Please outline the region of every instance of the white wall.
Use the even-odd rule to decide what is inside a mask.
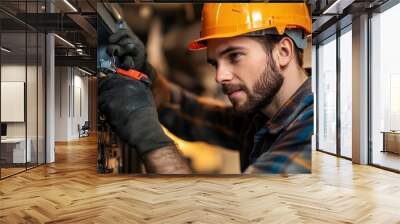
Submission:
[[[80,72],[78,69],[70,67],[56,67],[56,76],[55,107],[55,141],[67,141],[79,138],[78,128],[78,124],[83,125],[85,121],[88,121],[88,78],[84,76],[84,73]]]
[[[12,65],[2,65],[1,68],[1,80],[4,81],[18,81],[25,82],[25,76],[26,72],[25,69],[25,64],[23,65],[14,64]],[[25,137],[25,123],[23,122],[10,122],[12,123],[7,123],[7,137]],[[5,110],[7,108],[1,108],[1,110]]]
[[[31,79],[31,74],[34,74],[36,77],[36,66],[29,66],[25,67],[25,65],[13,64],[5,64],[1,66],[1,81],[11,81],[26,82],[25,77],[27,68],[29,83],[28,81],[27,96],[27,103],[30,108],[27,114],[27,119],[29,123],[27,128],[33,127],[36,133],[36,121],[37,117],[36,113],[31,113],[32,110],[36,111],[37,100],[36,97],[36,80]],[[25,137],[25,122],[7,122],[7,137]],[[8,108],[1,108],[2,110],[6,110]],[[28,138],[30,132],[28,129]],[[30,123],[34,122],[34,124]]]
[[[29,140],[30,138],[33,162],[36,162],[37,154],[37,149],[39,154],[38,158],[40,163],[44,162],[44,140],[44,124],[45,124],[43,111],[44,107],[44,92],[43,85],[44,87],[42,68],[41,66],[31,65],[25,66],[25,64],[3,64],[1,67],[1,82],[6,81],[13,82],[17,81],[26,83],[26,107],[22,108],[24,114],[26,110],[26,121],[22,122],[7,122],[7,138],[25,138],[25,134]],[[7,110],[11,108],[1,108],[1,110]],[[6,95],[1,97],[7,97]],[[25,80],[27,76],[27,81]]]
[[[73,87],[74,85],[73,91],[74,89],[72,98],[74,99],[72,111],[72,115],[71,126],[72,127],[71,134],[72,136],[77,137],[79,133],[77,128],[78,124],[83,125],[85,121],[88,121],[88,78],[86,77],[82,77],[80,71],[75,69],[74,72],[74,76]],[[75,73],[78,72],[78,75]]]
[[[68,67],[56,67],[55,70],[55,128],[55,141],[68,141],[68,116],[69,118],[68,109],[69,106],[68,103],[69,98],[68,93],[68,87],[70,82],[69,80],[68,71]]]

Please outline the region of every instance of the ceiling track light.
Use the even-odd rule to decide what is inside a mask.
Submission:
[[[12,51],[6,48],[2,47],[0,48],[2,52],[3,51],[7,53],[10,53]]]
[[[343,13],[343,10],[353,3],[356,0],[337,0],[332,4],[325,10],[324,10],[322,14],[325,15],[338,15]]]
[[[62,41],[66,44],[73,48],[75,48],[77,47],[70,42],[60,36],[56,34],[53,35]]]
[[[78,67],[78,71],[79,70],[84,73],[90,76],[94,75],[93,74],[85,70]]]
[[[67,0],[63,0],[65,4],[67,4],[74,12],[78,12],[78,10]]]

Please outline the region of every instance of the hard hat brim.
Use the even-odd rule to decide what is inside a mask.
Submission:
[[[192,51],[202,50],[208,47],[203,43],[206,41],[212,39],[217,39],[226,38],[237,37],[247,33],[249,32],[247,31],[245,32],[237,33],[239,32],[226,33],[215,35],[211,35],[201,38],[194,40],[188,45],[188,49]],[[254,29],[254,31],[261,30],[265,29],[266,28],[262,28],[258,29]]]
[[[203,43],[206,41],[212,39],[216,39],[227,38],[236,37],[249,33],[249,31],[244,32],[239,33],[237,32],[220,34],[216,35],[211,35],[201,38],[196,39],[189,43],[191,44],[188,45],[188,49],[192,51],[202,50],[208,47]],[[254,29],[250,31],[251,32],[268,29],[275,29],[275,27],[272,27],[268,28],[264,28]],[[284,31],[282,34],[276,33],[283,36]],[[296,29],[298,29],[297,26]],[[305,29],[307,28],[302,28]]]

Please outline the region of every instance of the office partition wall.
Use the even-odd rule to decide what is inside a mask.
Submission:
[[[28,14],[33,13],[44,12],[45,1],[0,1],[0,40],[1,54],[0,58],[1,104],[0,108],[1,114],[2,134],[2,138],[0,146],[0,179],[4,178],[37,166],[45,162],[45,60],[45,34],[26,23]]]

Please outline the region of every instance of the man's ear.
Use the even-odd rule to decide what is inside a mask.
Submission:
[[[291,61],[295,59],[294,54],[294,46],[295,48],[293,41],[288,37],[284,37],[275,45],[275,49],[277,52],[277,61],[280,68],[284,68],[288,66]]]

